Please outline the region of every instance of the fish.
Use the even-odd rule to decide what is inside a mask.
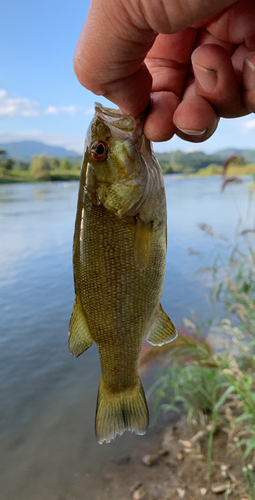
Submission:
[[[135,118],[116,109],[107,108],[95,102],[95,114],[86,134],[84,154],[81,169],[73,245],[73,265],[75,298],[69,328],[69,350],[76,358],[85,352],[93,343],[97,344],[101,366],[101,379],[98,391],[95,425],[96,436],[99,443],[108,442],[127,430],[141,435],[145,433],[149,423],[149,414],[143,387],[138,372],[138,360],[143,341],[159,346],[174,340],[178,332],[160,304],[165,274],[167,238],[167,210],[163,176],[150,142],[143,133],[144,116]]]

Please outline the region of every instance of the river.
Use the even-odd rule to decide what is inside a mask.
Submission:
[[[78,182],[53,183],[0,185],[0,301],[1,305],[0,344],[0,487],[2,500],[49,500],[81,498],[75,488],[83,480],[91,494],[85,500],[94,500],[92,488],[98,486],[99,476],[109,460],[125,455],[133,447],[138,447],[147,440],[156,439],[152,429],[144,438],[127,433],[109,445],[98,445],[94,435],[94,418],[98,385],[100,378],[100,367],[96,346],[92,346],[84,355],[75,360],[69,353],[67,347],[68,326],[74,298],[72,270],[72,241],[77,200]],[[240,228],[254,228],[254,206],[249,197],[248,184],[252,181],[247,176],[241,184],[230,184],[224,193],[220,192],[221,182],[219,177],[205,178],[183,178],[179,176],[165,176],[168,211],[168,246],[166,276],[162,300],[162,305],[177,327],[182,327],[182,318],[195,310],[203,321],[211,314],[206,297],[210,286],[210,276],[205,273],[196,274],[196,269],[210,264],[216,252],[226,255]],[[199,223],[206,223],[212,227],[216,235],[213,237],[198,227]],[[145,390],[150,384],[150,379],[145,377]]]

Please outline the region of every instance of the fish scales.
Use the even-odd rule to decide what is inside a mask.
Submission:
[[[86,227],[84,228],[88,250],[82,253],[80,294],[90,332],[99,349],[102,366],[102,377],[107,380],[109,385],[114,384],[116,390],[120,390],[128,384],[128,379],[137,377],[137,368],[136,363],[143,339],[143,333],[145,326],[145,316],[149,322],[158,304],[158,282],[163,287],[164,273],[160,265],[161,257],[160,245],[155,244],[148,268],[141,272],[135,264],[133,248],[135,225],[119,219],[109,214],[103,206],[95,206],[87,213]],[[113,382],[110,377],[111,365],[109,357],[118,360],[119,375]],[[131,353],[130,348],[124,341],[127,335],[135,348]],[[104,346],[111,347],[104,357]],[[144,294],[144,288],[148,286],[148,294]],[[98,238],[101,233],[103,237]]]
[[[132,117],[118,114],[118,118],[134,123],[129,145],[127,141],[128,132],[119,129],[114,121],[116,112],[100,106],[87,137],[87,144],[82,167],[74,240],[74,277],[76,298],[70,323],[69,346],[71,352],[77,356],[86,350],[94,341],[98,345],[102,375],[98,396],[96,423],[96,431],[99,442],[108,442],[118,434],[122,434],[126,429],[141,434],[145,432],[148,422],[148,412],[143,390],[138,373],[138,359],[143,340],[153,331],[154,338],[148,340],[160,345],[176,338],[176,330],[161,308],[160,303],[164,280],[166,251],[166,210],[164,189],[160,167],[155,168],[155,160],[146,163],[146,158],[151,159],[150,146],[141,154],[136,144],[142,137],[142,128],[137,134],[137,125]],[[140,155],[138,161],[133,155],[138,151]],[[119,154],[114,162],[114,150]],[[108,115],[114,120],[112,125]],[[119,156],[125,160],[120,163]],[[153,189],[149,188],[152,181]],[[148,181],[148,171],[151,175]]]

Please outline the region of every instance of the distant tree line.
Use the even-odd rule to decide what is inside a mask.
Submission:
[[[47,157],[44,153],[40,156],[35,156],[30,160],[14,160],[9,158],[5,150],[0,149],[0,182],[17,181],[34,181],[75,180],[79,178],[79,174],[81,162],[81,157],[59,158],[53,158]],[[195,151],[187,153],[177,150],[177,151],[166,153],[155,153],[161,166],[163,174],[172,174],[177,173],[186,174],[213,175],[222,173],[222,168],[227,157],[231,156],[231,166],[240,167],[245,166],[246,162],[245,157],[239,154],[223,156],[218,154],[207,154],[201,151]],[[246,172],[242,169],[243,173],[251,173]]]
[[[63,172],[62,178],[65,172],[71,173],[72,171],[76,171],[80,169],[80,163],[75,162],[71,162],[65,158],[64,159],[50,158],[46,157],[46,155],[42,155],[33,157],[32,161],[30,164],[29,168],[32,175],[36,180],[43,180],[45,181],[50,180],[57,180],[61,176],[60,172]]]
[[[14,160],[8,157],[7,152],[0,148],[0,179],[5,177],[9,178],[11,174],[17,174],[21,180],[30,180],[30,178],[40,181],[44,181],[65,179],[77,179],[79,173],[81,162],[79,157],[75,158],[75,160],[72,158],[50,158],[43,154],[39,156],[35,156],[30,160]],[[24,179],[22,179],[22,172],[24,172]]]
[[[15,161],[9,158],[8,157],[7,153],[4,149],[0,149],[0,169],[3,170],[12,170],[13,167],[15,163]]]
[[[155,153],[161,166],[163,174],[168,174],[178,173],[189,174],[196,173],[210,166],[213,166],[214,172],[212,169],[212,173],[216,173],[217,167],[221,168],[225,160],[230,156],[232,165],[244,166],[246,163],[244,156],[240,154],[232,155],[227,153],[225,157],[221,155],[217,154],[207,154],[202,151],[195,151],[187,153],[177,150],[177,151],[166,153]]]
[[[164,174],[181,173],[189,174],[191,173],[195,173],[213,163],[220,166],[222,165],[222,159],[216,155],[209,155],[201,151],[196,151],[188,153],[184,153],[179,150],[169,153],[157,154],[157,157],[162,169]]]

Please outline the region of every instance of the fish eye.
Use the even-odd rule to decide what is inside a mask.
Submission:
[[[107,156],[108,151],[107,149],[107,145],[102,141],[96,141],[92,146],[91,152],[92,156],[95,160],[100,161],[104,160]]]

